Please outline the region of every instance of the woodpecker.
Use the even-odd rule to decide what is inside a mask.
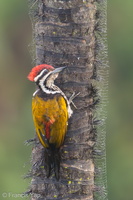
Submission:
[[[60,158],[59,148],[63,145],[64,140],[67,130],[68,120],[71,116],[73,112],[69,104],[73,101],[68,99],[61,89],[54,84],[54,80],[58,77],[58,75],[65,67],[54,68],[53,66],[45,64],[41,64],[33,68],[32,69],[28,76],[28,80],[35,82],[38,88],[37,89],[33,95],[32,102],[32,112],[34,124],[36,132],[37,135],[41,143],[45,149],[46,151],[45,160],[47,177],[51,176],[51,170],[54,169],[56,179],[59,180]]]

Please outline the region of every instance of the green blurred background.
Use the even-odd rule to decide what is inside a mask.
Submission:
[[[31,68],[32,63],[29,51],[28,45],[31,41],[31,33],[32,29],[28,14],[28,9],[27,0],[0,0],[0,139],[0,199],[23,199],[12,195],[13,194],[18,194],[27,190],[30,181],[22,179],[30,167],[30,161],[31,147],[24,146],[24,141],[33,137],[34,131],[31,114],[31,97],[35,87],[27,81],[26,77]],[[133,0],[110,0],[108,3],[108,35],[109,55],[110,69],[109,92],[108,121],[107,119],[107,161],[108,183],[108,192],[109,200],[133,200],[133,117],[133,108],[132,104],[133,100],[133,96],[132,92],[133,86],[133,50],[133,27],[132,23],[133,15]],[[2,197],[2,193],[9,193],[7,197]]]

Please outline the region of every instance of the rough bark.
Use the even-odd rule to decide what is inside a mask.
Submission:
[[[96,78],[96,48],[97,43],[95,34],[97,9],[95,0],[40,0],[36,1],[30,0],[31,4],[36,7],[34,14],[34,39],[36,52],[35,59],[36,65],[46,63],[54,66],[55,67],[67,66],[67,68],[59,77],[56,83],[63,90],[67,97],[70,97],[73,92],[80,93],[78,97],[74,100],[74,102],[78,109],[73,108],[74,113],[69,122],[68,131],[66,136],[64,145],[61,150],[61,159],[60,180],[56,181],[54,176],[48,179],[46,178],[45,171],[41,165],[41,161],[43,153],[43,148],[37,139],[32,151],[32,176],[31,189],[30,191],[32,200],[53,199],[61,199],[65,200],[72,199],[93,200],[95,170],[94,163],[94,147],[96,139],[95,125],[98,121],[95,120],[93,116],[93,111],[94,107],[97,102],[96,97],[96,91],[91,82]]]

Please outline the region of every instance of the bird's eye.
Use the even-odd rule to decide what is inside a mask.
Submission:
[[[48,73],[49,71],[47,69],[43,69],[37,74],[40,75],[38,74],[44,75]]]
[[[42,69],[34,79],[35,82],[37,82],[48,73],[48,70],[47,69],[43,69],[43,71]]]

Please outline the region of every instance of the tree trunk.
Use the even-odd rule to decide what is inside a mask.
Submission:
[[[94,82],[96,82],[97,75],[96,70],[98,63],[97,56],[98,48],[100,48],[98,40],[95,33],[101,30],[100,29],[96,22],[99,17],[98,9],[98,1],[94,0],[30,0],[31,11],[33,24],[34,44],[34,48],[36,49],[35,58],[35,65],[46,63],[54,66],[55,67],[67,66],[67,68],[59,77],[56,83],[63,91],[69,99],[73,92],[77,93],[81,93],[75,98],[74,102],[78,109],[73,108],[73,115],[69,121],[68,129],[64,144],[61,150],[61,159],[60,180],[56,182],[54,175],[50,178],[46,178],[45,170],[41,164],[41,159],[43,155],[43,148],[37,139],[32,151],[32,176],[31,189],[30,191],[32,200],[55,199],[61,199],[66,200],[71,199],[94,200],[94,188],[95,175],[94,156],[96,152],[94,148],[96,141],[96,125],[99,121],[94,118],[94,110],[95,106],[98,101]]]

